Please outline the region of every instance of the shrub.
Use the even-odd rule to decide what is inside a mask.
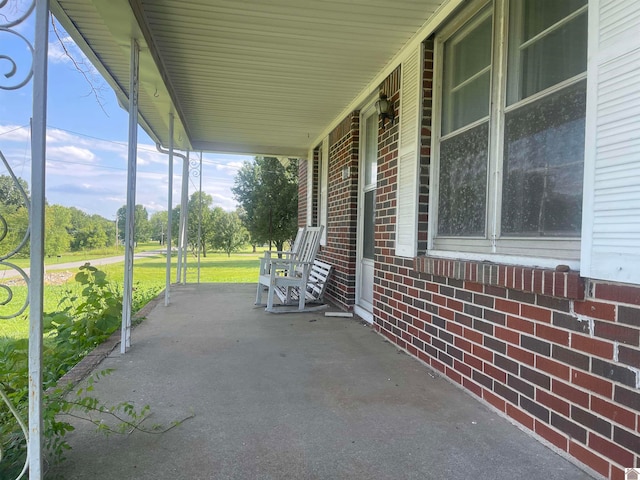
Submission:
[[[89,379],[89,387],[70,395],[70,389],[55,388],[56,381],[89,352],[113,333],[121,325],[122,294],[119,288],[108,282],[105,273],[86,263],[75,276],[76,288],[67,289],[59,303],[57,311],[44,315],[45,342],[43,349],[43,384],[46,392],[43,397],[43,411],[45,446],[49,461],[53,463],[64,459],[64,452],[70,448],[63,437],[74,427],[64,420],[64,415],[76,411],[85,415],[93,411],[115,416],[123,425],[132,425],[128,419],[134,420],[143,416],[149,407],[145,407],[139,412],[129,402],[107,407],[89,394],[93,388],[94,378]],[[27,338],[0,342],[0,388],[21,418],[28,418],[28,343]],[[18,422],[5,402],[0,401],[0,478],[13,478],[20,473],[26,457],[26,440]],[[140,308],[155,295],[155,289],[144,289],[134,294],[134,309]],[[109,372],[101,372],[95,379]]]

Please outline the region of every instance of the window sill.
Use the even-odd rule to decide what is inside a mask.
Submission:
[[[584,281],[577,271],[558,271],[550,269],[516,266],[468,260],[457,260],[423,256],[414,257],[414,270],[419,273],[456,279],[471,282],[561,298],[580,300],[584,299],[585,290]]]

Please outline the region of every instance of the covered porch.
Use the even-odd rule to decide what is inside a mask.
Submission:
[[[109,402],[132,401],[139,406],[150,404],[152,413],[144,425],[169,424],[193,416],[168,432],[159,435],[140,433],[104,437],[92,425],[79,423],[69,438],[72,447],[67,462],[53,472],[66,479],[204,479],[251,478],[274,479],[409,479],[480,478],[585,479],[591,477],[446,380],[396,348],[360,320],[325,317],[323,312],[273,316],[252,305],[255,285],[208,284],[179,286],[174,290],[172,305],[166,308],[159,303],[135,331],[136,342],[125,356],[117,349],[96,369],[114,368],[114,372],[96,384],[96,395]]]
[[[494,243],[500,226],[501,170],[507,110],[505,73],[520,79],[522,62],[509,62],[508,38],[518,38],[525,12],[509,14],[513,1],[418,0],[326,1],[153,1],[37,0],[37,31],[45,46],[49,8],[106,80],[130,115],[126,277],[121,352],[132,346],[131,356],[114,353],[104,366],[117,366],[117,373],[103,382],[104,393],[135,395],[153,407],[159,423],[173,422],[193,411],[196,417],[164,435],[90,441],[79,430],[68,471],[62,478],[115,478],[115,462],[123,478],[369,478],[441,478],[584,477],[581,472],[499,418],[504,415],[606,478],[621,478],[626,467],[639,466],[638,350],[640,343],[637,230],[638,218],[638,45],[636,35],[640,9],[634,1],[582,0],[573,11],[563,13],[532,40],[519,39],[523,51],[567,25],[578,25],[582,63],[573,74],[519,101],[517,108],[543,104],[570,85],[584,85],[578,112],[586,127],[578,127],[576,180],[572,231],[549,253],[535,236],[506,237],[504,252]],[[164,309],[158,306],[130,341],[130,320],[137,129],[139,124],[168,156],[168,212],[172,205],[173,157],[196,151],[229,152],[300,159],[299,224],[326,226],[320,259],[336,266],[330,300],[367,318],[395,347],[358,322],[309,316],[271,317],[251,308],[252,288],[222,291],[180,285],[169,303],[170,261]],[[444,54],[478,18],[500,50],[459,86],[484,76],[497,79],[477,100],[493,107],[482,128],[494,133],[480,162],[494,180],[478,218],[496,228],[466,242],[467,231],[438,233],[443,136],[442,85],[449,63]],[[43,221],[46,100],[46,47],[34,49],[34,116],[31,286],[33,407],[29,414],[36,432],[42,419],[39,406],[41,282]],[[486,402],[478,404],[396,348],[421,359]],[[40,437],[31,435],[30,477],[40,478]],[[594,108],[609,97],[612,115]],[[472,165],[464,173],[487,184]],[[600,79],[600,69],[612,62],[617,66]],[[607,188],[611,168],[618,183]],[[611,216],[598,216],[604,204]]]

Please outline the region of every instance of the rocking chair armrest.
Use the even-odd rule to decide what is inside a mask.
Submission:
[[[269,274],[271,268],[274,262],[293,262],[295,258],[295,254],[291,252],[279,251],[264,251],[265,255],[259,259],[260,261],[260,270],[261,274]],[[279,253],[285,257],[271,256],[275,253]],[[285,267],[279,266],[275,268],[279,268],[281,269]]]
[[[296,254],[290,251],[276,251],[270,250],[268,251],[264,251],[264,256],[261,258],[271,258],[275,255],[280,255],[291,256]]]
[[[271,259],[269,263],[272,265],[288,267],[291,267],[292,265],[299,266],[309,266],[313,265],[313,262],[307,262],[301,261],[294,259]]]
[[[297,266],[312,265],[312,262],[304,262],[298,261],[294,259],[281,259],[277,258],[275,259],[271,259],[268,263],[271,268],[282,269],[290,269]]]
[[[283,272],[284,275],[289,275],[290,273],[300,269],[302,269],[306,271],[310,271],[313,265],[313,262],[306,262],[298,261],[294,259],[271,259],[265,267],[266,267],[265,273],[270,274],[278,274],[275,272]]]

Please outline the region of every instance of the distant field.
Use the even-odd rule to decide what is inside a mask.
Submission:
[[[201,259],[200,282],[205,283],[215,282],[220,283],[252,283],[257,281],[260,253],[253,253],[249,250],[241,253],[233,254],[229,257],[222,253],[210,253]],[[159,292],[165,286],[166,270],[166,257],[163,253],[154,256],[135,260],[133,277],[135,288],[142,289],[154,289]],[[61,299],[67,291],[75,286],[73,279],[75,271],[70,273],[70,279],[59,285],[49,285],[45,286],[44,305],[44,312],[51,312],[56,310]],[[28,336],[28,322],[25,314],[21,318],[6,320],[0,319],[0,337],[8,337],[19,338]],[[122,284],[124,273],[124,262],[98,267],[105,272],[111,281]],[[187,262],[187,283],[193,283],[197,282],[197,260],[190,255]],[[15,307],[23,302],[27,294],[27,288],[23,286],[12,286],[14,298],[9,307]],[[171,283],[176,282],[176,258],[174,255],[172,262]],[[0,315],[6,314],[9,309],[5,306],[0,306]],[[0,289],[0,303],[4,298],[4,292]],[[66,261],[79,261],[85,258],[76,258]],[[60,275],[64,278],[68,275]]]
[[[45,257],[44,262],[45,266],[52,266],[59,264],[82,261],[89,261],[96,258],[114,257],[115,256],[124,255],[124,246],[117,247],[113,247],[86,251],[70,252],[65,253],[59,256],[55,256]],[[135,249],[136,252],[155,250],[164,248],[156,242],[140,243]],[[29,268],[29,258],[13,258],[8,261],[22,268]],[[7,267],[0,266],[0,270],[6,269]]]

